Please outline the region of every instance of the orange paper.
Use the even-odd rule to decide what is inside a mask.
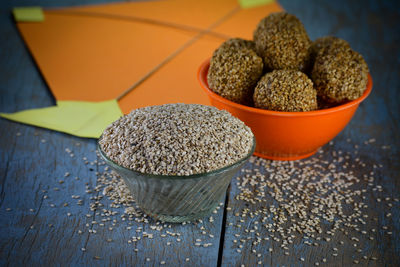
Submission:
[[[52,92],[57,100],[102,101],[115,98],[150,72],[173,53],[179,52],[173,59],[163,65],[136,88],[119,101],[122,112],[127,113],[133,109],[144,106],[176,102],[209,104],[207,97],[201,90],[196,78],[197,68],[226,39],[203,32],[206,30],[234,37],[252,38],[252,34],[259,20],[272,12],[283,10],[277,3],[248,9],[240,9],[236,0],[214,1],[210,0],[198,1],[174,0],[110,4],[50,10],[45,11],[46,21],[39,23],[29,23],[19,22],[18,27]],[[217,21],[233,11],[233,14],[218,26],[211,28]],[[180,24],[184,27],[173,27]]]

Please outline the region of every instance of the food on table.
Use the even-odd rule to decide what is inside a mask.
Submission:
[[[254,33],[254,41],[256,45],[256,51],[263,59],[265,66],[271,70],[278,69],[291,69],[304,71],[307,69],[309,58],[309,49],[311,42],[303,25],[299,19],[293,15],[285,12],[280,12],[278,13],[273,13],[260,21]]]
[[[286,111],[290,112],[295,111],[309,111],[317,109],[317,104],[316,91],[313,87],[313,83],[307,76],[307,75],[299,71],[293,70],[275,70],[263,76],[256,86],[254,94],[254,101],[255,107],[265,109],[277,111]]]
[[[261,58],[252,50],[244,47],[252,44],[244,41],[231,40],[225,43],[214,52],[210,62],[210,66],[207,78],[210,89],[221,96],[234,102],[246,105],[252,105],[252,96],[254,91],[254,87],[262,74],[263,68],[263,63]]]
[[[137,109],[115,121],[104,131],[99,142],[100,147],[107,157],[119,165],[139,172],[158,175],[174,175],[183,176],[208,172],[228,166],[242,159],[252,151],[254,136],[250,129],[241,121],[228,112],[214,107],[196,104],[166,104],[159,106],[151,106]]]

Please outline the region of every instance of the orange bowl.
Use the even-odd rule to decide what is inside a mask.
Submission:
[[[200,67],[198,73],[198,78],[201,85],[204,90],[209,97],[211,104],[217,108],[226,110],[241,120],[252,129],[256,139],[256,147],[254,155],[269,159],[278,160],[295,160],[305,158],[310,156],[317,152],[319,148],[327,143],[343,130],[351,119],[360,104],[370,93],[372,89],[372,78],[368,73],[368,81],[366,90],[360,98],[335,107],[313,111],[303,112],[283,112],[260,109],[239,104],[228,100],[220,96],[209,89],[207,79],[207,75],[209,67],[209,60],[206,60]]]

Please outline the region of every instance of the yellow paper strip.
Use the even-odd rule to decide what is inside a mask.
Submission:
[[[97,102],[73,101],[58,101],[56,106],[22,111],[10,114],[0,113],[0,116],[10,120],[63,132],[66,133],[82,137],[93,138],[98,138],[106,127],[123,115],[116,100],[111,100],[107,101]]]
[[[239,3],[242,8],[250,8],[259,6],[269,4],[274,2],[276,0],[239,0]]]
[[[41,7],[15,7],[17,8],[13,8],[13,13],[14,17],[17,22],[40,22],[44,21],[44,15],[43,11]]]

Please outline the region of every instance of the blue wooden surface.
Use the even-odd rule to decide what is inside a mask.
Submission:
[[[245,228],[252,227],[259,218],[239,218],[234,214],[246,208],[258,209],[234,198],[241,192],[234,178],[226,203],[216,214],[212,214],[213,223],[206,217],[201,224],[173,225],[158,231],[151,228],[156,222],[144,223],[121,219],[124,208],[112,208],[110,200],[104,197],[100,202],[104,204],[104,208],[120,212],[112,218],[117,222],[109,221],[100,226],[91,222],[101,219],[101,210],[91,211],[90,206],[101,193],[92,190],[98,184],[96,172],[104,173],[104,166],[95,163],[95,140],[83,139],[0,119],[0,266],[51,266],[55,265],[76,266],[159,266],[163,260],[166,266],[250,266],[257,265],[259,260],[263,266],[311,266],[318,260],[322,266],[350,266],[354,259],[360,259],[360,266],[398,266],[400,249],[399,215],[399,203],[393,201],[393,207],[387,207],[387,201],[377,202],[377,198],[399,198],[400,155],[399,150],[400,92],[400,25],[400,5],[398,1],[297,1],[281,0],[282,7],[300,18],[312,39],[326,35],[335,35],[348,41],[354,49],[362,54],[368,63],[374,82],[373,91],[367,100],[361,104],[353,119],[341,134],[337,136],[332,144],[324,147],[322,152],[312,157],[334,162],[336,150],[351,154],[350,161],[360,158],[366,165],[356,165],[354,171],[360,177],[370,172],[374,165],[382,165],[375,172],[375,185],[382,185],[382,192],[367,190],[365,194],[371,221],[367,226],[377,228],[374,239],[363,242],[361,255],[347,241],[336,258],[331,257],[332,247],[348,237],[337,235],[330,243],[323,243],[318,247],[310,247],[301,243],[292,246],[289,257],[270,240],[254,245],[247,241],[238,253],[235,239],[250,237],[250,241],[254,240],[254,233],[246,233]],[[53,105],[54,100],[17,31],[10,13],[11,7],[24,5],[59,6],[99,3],[104,1],[27,1],[1,1],[0,20],[0,112],[7,112]],[[127,243],[133,236],[143,236],[143,232],[154,233],[154,239],[144,238],[139,242]],[[376,255],[377,261],[361,259],[365,255]],[[78,204],[72,195],[79,195],[83,205]],[[213,243],[208,247],[198,246],[194,243]],[[74,152],[73,158],[64,150],[68,148]],[[377,140],[367,145],[363,142],[372,138]],[[180,237],[174,236],[166,232],[180,233]],[[269,235],[265,231],[259,230],[262,236]],[[357,156],[353,155],[356,144],[358,152]],[[261,256],[251,253],[254,248]],[[94,165],[84,163],[83,157]],[[64,178],[65,172],[71,172],[70,176]],[[299,257],[305,257],[305,262],[299,261]],[[392,217],[385,217],[390,210]],[[249,162],[247,168],[255,168]],[[87,185],[92,192],[87,194]],[[239,229],[233,225],[244,225]],[[387,226],[389,230],[384,230],[381,226]],[[328,262],[321,262],[325,256]],[[367,185],[359,183],[360,188]]]

